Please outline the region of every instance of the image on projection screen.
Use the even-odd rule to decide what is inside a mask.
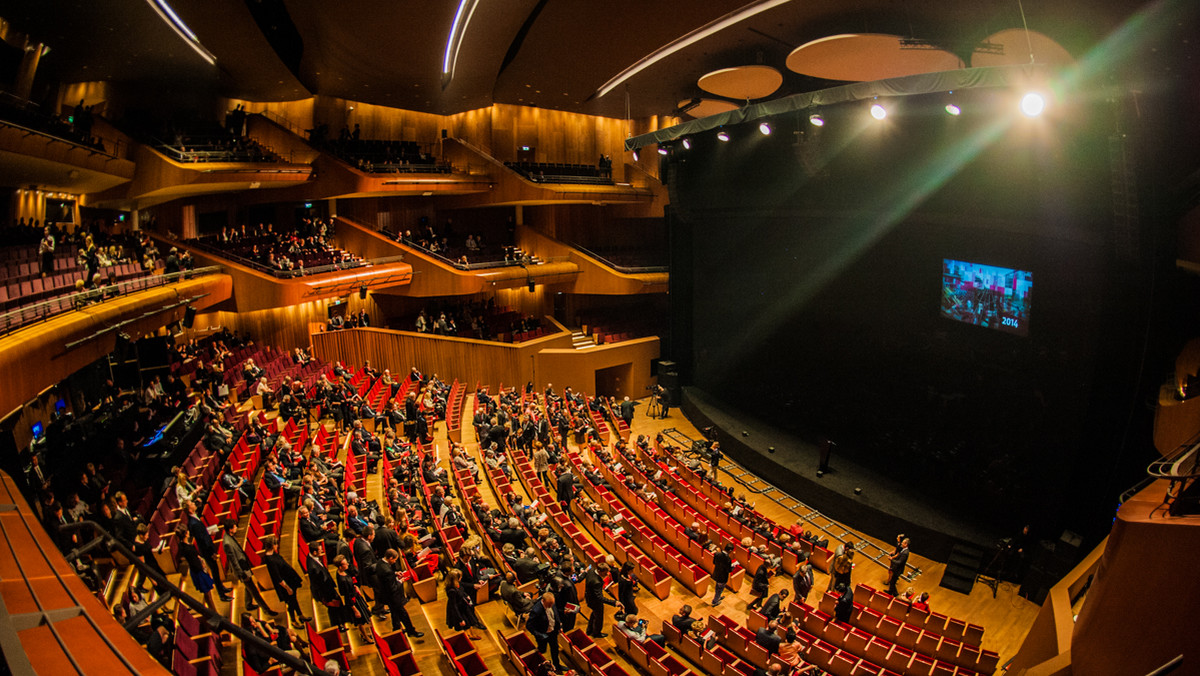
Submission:
[[[1028,335],[1032,281],[1032,272],[943,258],[941,314],[953,320],[1024,336]]]

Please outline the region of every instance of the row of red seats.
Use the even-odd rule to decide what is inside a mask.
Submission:
[[[200,619],[195,616],[182,604],[177,604],[175,620],[174,649],[172,655],[172,669],[177,676],[218,676],[222,665],[220,636],[201,625]]]
[[[466,390],[465,385],[454,379],[447,402],[446,421],[448,438],[455,443],[461,443],[461,431]]]
[[[441,630],[434,630],[437,636],[439,647],[459,676],[483,676],[491,673],[482,659],[479,655],[473,642],[465,632],[456,632],[443,634]]]
[[[981,647],[984,630],[982,626],[974,624],[938,613],[913,607],[909,601],[875,589],[867,585],[859,584],[856,589],[856,601],[878,612],[903,621],[922,629],[935,632],[947,638],[957,640],[971,646]]]
[[[704,597],[709,589],[711,565],[706,569],[680,551],[649,528],[615,496],[612,490],[597,486],[587,479],[577,453],[571,450],[565,455],[572,464],[575,474],[596,503],[601,506],[616,520],[619,514],[622,526],[639,548],[685,586],[699,596]],[[745,572],[739,570],[730,575],[729,587],[735,591],[740,588]],[[641,499],[628,493],[624,486],[620,486],[636,508],[646,511],[650,509]]]
[[[782,558],[782,568],[789,573],[794,573],[798,564],[797,552],[782,548],[776,543],[768,541],[764,536],[743,526],[729,515],[723,504],[729,498],[723,491],[682,462],[676,462],[674,471],[675,477],[679,479],[678,493],[692,501],[693,505],[714,521],[725,524],[730,533],[741,539],[751,537],[753,545],[766,548],[774,555]],[[825,547],[817,546],[806,540],[798,539],[799,548],[809,556],[809,561],[819,570],[828,573],[834,553]],[[747,509],[757,519],[768,521],[776,530],[785,531],[789,530],[752,509]],[[706,500],[700,501],[697,496],[703,496]]]

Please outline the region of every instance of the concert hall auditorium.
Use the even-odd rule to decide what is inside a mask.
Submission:
[[[1190,0],[690,0],[431,0],[328,3],[312,0],[5,0],[0,18],[0,675],[353,676],[1200,676],[1200,133],[1200,4]]]

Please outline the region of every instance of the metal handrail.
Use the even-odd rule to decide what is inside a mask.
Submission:
[[[189,270],[166,274],[153,274],[70,294],[60,295],[54,299],[23,306],[0,314],[0,335],[11,330],[67,312],[77,311],[90,304],[148,289],[167,285],[184,279],[222,272],[222,266],[208,266]],[[61,304],[65,296],[71,303],[65,307]]]
[[[334,263],[301,270],[277,270],[252,260],[237,256],[201,240],[197,239],[183,242],[185,244],[210,253],[216,254],[262,273],[267,274],[279,279],[290,279],[315,275],[330,272],[353,269],[404,261],[402,254],[374,259],[356,259],[346,263]]]
[[[669,272],[669,266],[641,266],[633,267],[617,265],[603,256],[577,243],[572,242],[570,245],[589,256],[598,260],[608,267],[625,274],[632,274]]]
[[[266,641],[210,609],[202,602],[195,599],[154,570],[98,523],[90,520],[84,520],[60,526],[60,531],[71,532],[90,527],[97,535],[92,541],[64,555],[68,562],[75,560],[87,549],[95,548],[97,541],[103,540],[107,546],[115,548],[136,568],[155,583],[156,588],[163,589],[170,595],[205,618],[205,623],[216,631],[229,632],[243,641],[251,643],[258,649],[297,672],[314,676],[324,672],[311,662],[291,656],[274,644]]]

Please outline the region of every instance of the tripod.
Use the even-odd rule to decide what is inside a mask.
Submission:
[[[993,591],[993,599],[997,597],[998,586],[1000,582],[999,577],[1004,568],[1011,545],[999,545],[988,564],[977,574],[976,581],[986,585]]]
[[[647,417],[654,418],[661,414],[661,404],[657,395],[658,394],[653,394],[650,398],[646,411]]]

